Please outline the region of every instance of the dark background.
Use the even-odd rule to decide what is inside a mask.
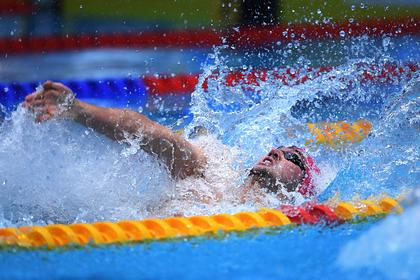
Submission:
[[[395,1],[386,0],[352,1],[315,1],[293,0],[105,0],[0,0],[0,37],[20,37],[56,34],[128,32],[134,32],[142,30],[189,29],[199,29],[206,28],[223,29],[240,26],[249,26],[298,23],[311,23],[316,24],[328,22],[340,22],[348,20],[393,19],[412,17],[418,18],[420,11],[420,2],[415,0]]]

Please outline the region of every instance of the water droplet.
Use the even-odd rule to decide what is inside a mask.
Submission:
[[[300,65],[304,65],[305,63],[305,58],[302,56],[301,56],[297,59],[297,63]]]
[[[341,30],[339,33],[339,34],[341,37],[345,37],[346,35],[345,31]]]
[[[349,18],[348,22],[349,20],[349,23],[353,23],[354,21],[354,19],[353,18]]]
[[[322,11],[319,9],[317,9],[317,13],[318,15],[322,15]]]
[[[355,9],[355,5],[352,5],[351,8],[352,11],[356,10]]]
[[[385,50],[387,49],[390,44],[391,40],[389,37],[384,37],[382,41],[382,45]]]

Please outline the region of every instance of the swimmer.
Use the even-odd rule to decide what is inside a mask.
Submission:
[[[203,177],[207,161],[205,153],[199,148],[168,128],[153,121],[141,114],[127,109],[106,108],[100,107],[83,102],[75,98],[75,94],[67,87],[60,83],[47,81],[35,92],[26,96],[23,107],[34,113],[36,122],[42,122],[56,118],[62,118],[72,120],[105,135],[111,139],[119,141],[129,139],[136,139],[144,151],[155,156],[165,164],[174,179],[184,179],[191,176]],[[284,198],[281,193],[288,192],[298,192],[305,197],[311,197],[315,195],[314,175],[320,172],[313,160],[304,150],[295,146],[286,147],[280,146],[272,149],[253,166],[241,188],[243,197],[249,192],[258,191],[264,191],[278,194],[280,199]]]

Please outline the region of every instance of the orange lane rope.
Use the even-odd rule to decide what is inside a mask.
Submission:
[[[330,207],[322,204],[292,207],[294,211],[282,211],[275,209],[261,209],[255,212],[242,212],[234,214],[220,214],[209,216],[175,217],[160,219],[130,220],[114,222],[103,222],[71,224],[67,225],[61,224],[53,224],[45,226],[28,226],[17,228],[0,228],[0,246],[16,246],[28,248],[44,247],[50,249],[63,246],[98,244],[123,243],[197,236],[208,234],[210,235],[219,232],[243,231],[253,228],[279,227],[296,224],[316,224],[323,221],[327,223],[341,223],[370,216],[380,216],[392,212],[401,212],[402,208],[396,199],[385,196],[380,198],[374,198],[370,200],[362,200],[354,202],[339,202]]]

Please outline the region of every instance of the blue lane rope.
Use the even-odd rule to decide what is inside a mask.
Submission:
[[[75,80],[59,81],[68,86],[76,93],[78,98],[83,99],[112,99],[122,106],[130,105],[139,107],[145,105],[147,97],[146,87],[141,79],[118,79],[90,80],[81,81]],[[13,82],[11,83],[0,83],[0,103],[4,108],[6,112],[11,112],[16,108],[18,104],[22,102],[27,94],[34,92],[39,83],[35,82]]]

